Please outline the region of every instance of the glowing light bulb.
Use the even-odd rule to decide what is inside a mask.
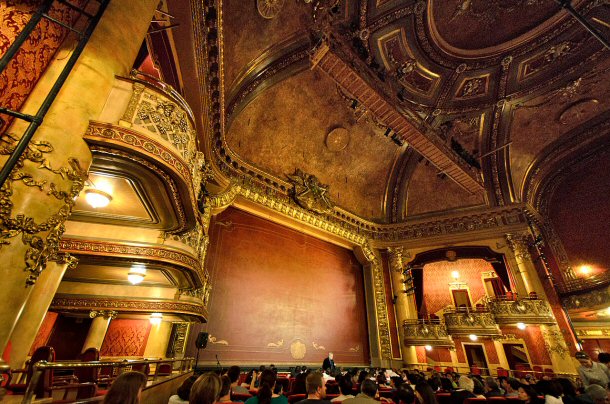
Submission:
[[[477,335],[473,334],[470,334],[469,337],[470,340],[473,341],[477,341],[478,339]]]
[[[452,271],[451,275],[454,280],[455,280],[459,279],[460,275],[458,271]]]
[[[591,274],[593,270],[593,268],[589,265],[581,265],[578,269],[578,270],[582,276],[583,275],[586,276]]]
[[[90,206],[94,208],[102,208],[108,206],[112,199],[112,197],[109,193],[96,189],[89,189],[85,191],[85,199]]]
[[[431,351],[432,350],[432,346],[428,345],[425,345],[425,348],[427,351]]]
[[[162,313],[152,313],[149,320],[151,324],[156,325],[157,325],[161,324],[163,316]]]
[[[141,283],[144,279],[146,274],[146,268],[142,265],[136,265],[132,266],[129,272],[127,277],[129,282],[133,284],[134,285]]]
[[[526,329],[526,325],[522,322],[518,322],[517,324],[517,328],[521,330],[525,330]]]

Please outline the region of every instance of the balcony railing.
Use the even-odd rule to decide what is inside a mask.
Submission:
[[[475,310],[468,308],[460,308],[450,307],[445,309],[444,316],[447,333],[451,335],[467,335],[474,334],[480,336],[490,336],[501,335],[501,332],[495,319],[493,314],[485,308],[478,308]]]
[[[497,323],[500,324],[515,324],[519,322],[527,323],[552,324],[556,322],[550,307],[545,301],[539,299],[527,298],[517,298],[514,300],[505,300],[497,299],[489,300],[487,304]]]
[[[404,338],[404,343],[408,346],[421,346],[425,345],[438,346],[454,346],[452,339],[448,334],[445,325],[439,321],[413,320],[406,320],[403,322]]]

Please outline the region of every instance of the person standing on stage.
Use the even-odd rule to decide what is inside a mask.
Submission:
[[[333,353],[329,351],[328,356],[328,357],[324,359],[322,367],[324,371],[333,372],[335,369],[335,364],[333,358]]]

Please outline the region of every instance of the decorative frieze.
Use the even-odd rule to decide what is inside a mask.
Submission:
[[[488,312],[470,311],[463,312],[452,310],[444,313],[444,318],[448,333],[452,335],[467,335],[474,334],[480,336],[492,336],[501,334],[501,332],[492,313]]]
[[[404,338],[404,342],[405,346],[420,346],[424,345],[439,346],[446,346],[453,347],[454,343],[448,333],[445,324],[439,322],[438,324],[424,323],[417,320],[405,320],[403,324]]]
[[[498,324],[515,324],[519,322],[538,324],[555,324],[556,322],[550,307],[546,301],[535,299],[518,299],[513,301],[509,300],[492,300],[488,302],[488,306]]]

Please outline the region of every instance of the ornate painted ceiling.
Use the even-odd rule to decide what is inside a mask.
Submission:
[[[610,62],[607,50],[554,0],[402,0],[338,0],[242,1],[191,2],[193,31],[183,38],[193,35],[199,79],[184,75],[182,86],[199,82],[210,107],[201,110],[212,131],[203,139],[224,177],[254,182],[271,193],[290,196],[293,188],[289,178],[298,169],[317,178],[334,209],[379,223],[397,223],[459,209],[527,202],[535,206],[550,172],[539,169],[545,159],[554,157],[562,161],[577,152],[577,138],[587,131],[589,141],[607,134],[604,115],[609,110]],[[610,8],[605,0],[572,1],[572,5],[603,34],[610,38]],[[169,11],[180,6],[169,0]]]

